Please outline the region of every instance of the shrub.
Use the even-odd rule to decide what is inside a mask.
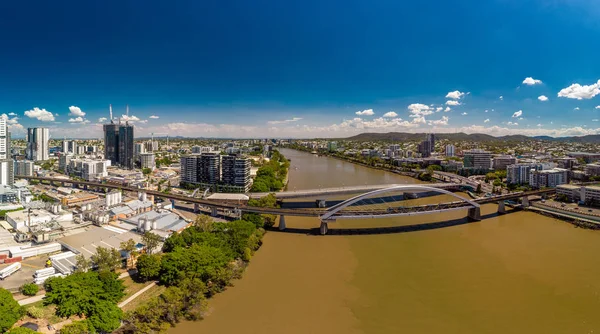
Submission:
[[[36,306],[32,306],[28,308],[27,309],[27,314],[31,317],[35,319],[40,319],[44,317],[45,316],[45,312],[44,309]]]
[[[22,293],[27,296],[32,296],[36,295],[39,290],[39,286],[33,283],[27,283],[20,287],[21,294]]]

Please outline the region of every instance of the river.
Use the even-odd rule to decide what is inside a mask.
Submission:
[[[303,233],[269,232],[244,275],[234,286],[210,301],[210,312],[203,321],[185,322],[170,330],[171,334],[196,333],[527,333],[600,333],[600,318],[596,313],[600,308],[600,232],[575,228],[565,222],[524,211],[495,216],[496,204],[482,206],[482,215],[488,217],[479,222],[467,223],[465,211],[389,219],[341,221],[330,224],[330,228],[359,228],[375,226],[401,226],[386,234],[316,236]],[[291,160],[289,190],[385,183],[419,183],[413,179],[325,157],[285,149],[281,152]],[[317,219],[286,217],[286,226],[299,229],[318,227]],[[421,203],[452,199],[437,196],[410,201]],[[432,228],[401,228],[413,225]],[[450,220],[449,226],[439,226]]]

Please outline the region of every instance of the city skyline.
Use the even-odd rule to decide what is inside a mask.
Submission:
[[[342,138],[365,132],[452,132],[564,136],[596,134],[600,131],[600,67],[595,56],[598,47],[589,42],[600,36],[600,8],[591,1],[500,1],[423,4],[382,1],[375,4],[350,4],[333,0],[296,5],[235,2],[227,9],[211,4],[185,3],[174,9],[153,2],[97,5],[83,3],[41,4],[32,13],[24,3],[6,4],[0,27],[5,33],[0,38],[7,51],[0,55],[1,85],[0,114],[6,114],[13,138],[23,138],[28,127],[48,127],[52,138],[102,138],[102,125],[109,116],[108,106],[112,103],[114,117],[134,123],[138,137],[150,137],[152,133],[191,137],[224,138]],[[21,25],[23,20],[46,22],[42,25]]]

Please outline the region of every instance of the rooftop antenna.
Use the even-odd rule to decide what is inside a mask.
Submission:
[[[112,104],[109,104],[110,120],[112,124],[113,121],[113,117],[112,108]]]
[[[126,116],[129,117],[129,107],[127,103],[126,108]]]

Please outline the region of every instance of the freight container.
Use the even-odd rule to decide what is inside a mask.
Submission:
[[[1,270],[0,271],[0,279],[2,279],[3,280],[17,271],[21,269],[21,263],[19,262],[17,262]]]
[[[9,258],[4,260],[4,263],[8,264],[9,263],[13,263],[22,261],[22,257],[18,256],[20,257],[15,257]]]
[[[54,275],[56,272],[55,268],[51,267],[50,268],[46,268],[38,270],[33,274],[34,278],[38,278],[47,276]]]

